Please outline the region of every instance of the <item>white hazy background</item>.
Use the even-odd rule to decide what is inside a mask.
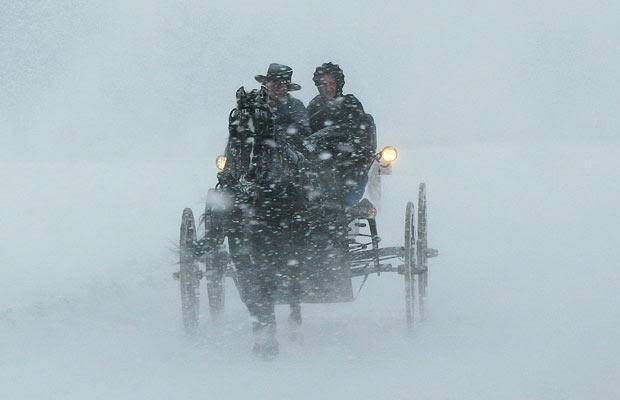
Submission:
[[[115,1],[7,1],[0,9],[0,399],[320,399],[618,399],[620,367],[620,211],[620,2],[584,1],[363,2],[295,2]],[[418,181],[428,182],[431,241],[441,255],[431,261],[429,318],[410,339],[404,336],[403,285],[400,276],[372,277],[355,304],[305,306],[304,346],[288,343],[285,323],[281,324],[282,358],[270,364],[251,360],[247,314],[230,284],[224,318],[216,324],[204,313],[199,338],[191,343],[182,335],[174,250],[182,208],[190,205],[199,214],[207,189],[215,184],[214,157],[224,149],[228,117],[238,86],[257,87],[253,75],[263,74],[271,61],[291,65],[302,90],[296,94],[306,103],[316,94],[311,79],[315,67],[325,61],[339,62],[346,74],[345,91],[356,94],[377,122],[380,144],[395,144],[402,152],[392,176],[386,177],[379,221],[384,245],[401,243],[405,202],[416,197]]]

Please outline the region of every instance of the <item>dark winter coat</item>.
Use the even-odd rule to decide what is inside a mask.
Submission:
[[[309,104],[310,125],[313,133],[305,143],[310,143],[310,151],[314,153],[314,158],[323,164],[320,170],[332,172],[333,186],[336,190],[329,195],[342,202],[351,205],[361,199],[367,180],[367,173],[376,151],[376,138],[374,121],[371,115],[365,113],[362,104],[355,96],[349,94],[331,99],[327,99],[320,95],[315,97]],[[329,179],[324,172],[324,180]]]
[[[308,105],[308,111],[310,119],[310,126],[313,133],[326,127],[337,125],[345,127],[350,127],[365,114],[361,103],[353,94],[349,94],[339,96],[333,99],[327,99],[318,94]]]
[[[288,94],[285,98],[270,101],[270,105],[273,113],[276,133],[285,137],[288,142],[293,144],[300,149],[304,138],[311,133],[309,121],[308,112],[306,108],[301,101]]]

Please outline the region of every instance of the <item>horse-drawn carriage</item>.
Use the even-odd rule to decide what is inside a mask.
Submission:
[[[349,302],[355,299],[352,278],[363,277],[360,290],[369,275],[393,272],[403,275],[405,291],[405,312],[407,329],[412,330],[415,320],[423,318],[428,284],[428,259],[438,255],[438,251],[428,246],[426,186],[421,182],[418,193],[417,211],[412,201],[406,204],[404,227],[404,241],[401,246],[381,247],[376,221],[377,209],[369,200],[363,199],[353,206],[344,208],[323,220],[338,219],[343,220],[344,233],[336,246],[322,244],[324,236],[312,233],[318,230],[311,230],[308,246],[314,246],[309,252],[311,261],[301,263],[295,278],[300,284],[300,302],[305,303],[326,303]],[[208,192],[205,210],[197,226],[192,209],[183,209],[180,233],[180,270],[173,275],[180,283],[182,317],[186,331],[194,332],[199,324],[200,280],[205,280],[209,310],[212,315],[221,313],[225,304],[225,277],[231,277],[239,289],[234,254],[245,251],[237,246],[231,246],[231,237],[237,237],[248,221],[239,216],[240,211],[228,190],[219,184]],[[374,157],[373,162],[385,168],[395,162],[398,154],[394,147],[386,147]],[[291,303],[286,291],[287,277],[279,275],[278,289],[275,293],[275,303]],[[216,162],[218,170],[222,171],[230,160],[221,155]],[[198,225],[204,233],[198,237]],[[420,317],[415,317],[417,307]]]

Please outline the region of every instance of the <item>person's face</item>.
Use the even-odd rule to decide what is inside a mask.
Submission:
[[[323,76],[320,80],[319,91],[322,96],[331,99],[335,98],[337,94],[337,84],[336,80],[333,76],[328,74]]]
[[[280,81],[276,80],[267,81],[264,85],[267,90],[269,94],[277,98],[279,98],[283,97],[287,95],[287,83]]]

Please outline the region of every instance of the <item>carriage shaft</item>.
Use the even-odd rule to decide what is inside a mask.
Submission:
[[[362,267],[357,267],[351,268],[351,277],[356,277],[365,276],[373,273],[382,272],[399,272],[399,268],[390,264],[379,264],[379,269],[377,270],[373,263]]]
[[[350,253],[349,258],[351,262],[360,262],[366,260],[371,261],[375,259],[375,257],[404,257],[404,247],[386,247],[384,248],[380,248],[376,250],[372,249],[354,252]]]

